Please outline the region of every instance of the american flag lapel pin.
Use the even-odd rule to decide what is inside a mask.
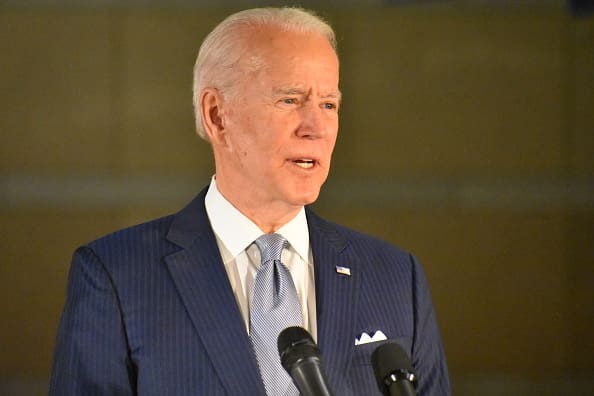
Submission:
[[[342,266],[336,266],[335,268],[337,273],[343,275],[347,276],[351,276],[351,272],[350,268]]]

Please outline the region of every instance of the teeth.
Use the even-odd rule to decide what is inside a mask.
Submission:
[[[311,162],[296,162],[297,165],[305,169],[307,169],[313,167],[313,163]]]
[[[305,169],[306,169],[310,168],[314,166],[314,161],[310,159],[301,159],[295,161],[295,164]]]

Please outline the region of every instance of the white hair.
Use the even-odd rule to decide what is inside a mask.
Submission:
[[[334,31],[329,24],[309,10],[298,8],[284,7],[282,8],[256,8],[246,10],[230,15],[212,30],[202,43],[194,67],[193,96],[194,112],[197,132],[203,139],[208,140],[202,124],[202,119],[200,109],[200,96],[204,88],[210,87],[218,89],[222,95],[233,94],[233,88],[246,70],[242,70],[237,66],[242,57],[247,57],[250,69],[255,70],[261,66],[261,60],[256,57],[251,57],[242,35],[245,35],[246,28],[255,28],[265,26],[272,26],[286,31],[309,32],[319,33],[326,37],[336,51],[336,39]]]

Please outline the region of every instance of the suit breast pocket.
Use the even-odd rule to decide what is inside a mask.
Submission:
[[[376,348],[382,344],[388,342],[395,342],[402,346],[410,357],[412,342],[412,337],[404,337],[396,337],[386,340],[368,343],[354,346],[354,351],[348,378],[351,391],[353,395],[361,395],[370,396],[374,395],[381,396],[372,365],[371,357]]]
[[[394,337],[386,340],[368,343],[354,346],[354,350],[352,362],[352,366],[371,365],[371,356],[375,349],[383,343],[389,342],[393,342],[399,344],[404,350],[410,358],[412,349],[412,337],[400,336],[402,337]]]

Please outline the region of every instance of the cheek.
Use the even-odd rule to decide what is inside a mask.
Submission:
[[[236,142],[234,150],[234,155],[243,168],[247,169],[248,172],[258,174],[267,174],[271,168],[276,167],[278,157],[270,146],[269,142],[265,140],[259,139],[255,136],[242,136],[244,137]]]
[[[331,155],[335,146],[337,139],[337,130],[333,131],[335,132],[330,133],[327,137],[327,150],[329,155]]]

